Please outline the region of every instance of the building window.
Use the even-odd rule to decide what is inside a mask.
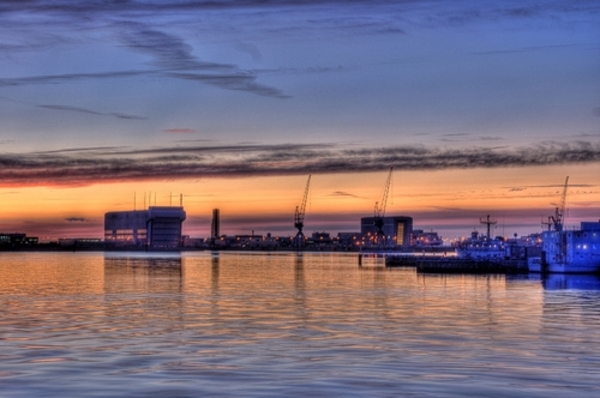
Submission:
[[[401,223],[401,222],[397,224],[396,243],[398,245],[403,245],[405,244],[404,239],[404,233],[405,227],[404,223]]]

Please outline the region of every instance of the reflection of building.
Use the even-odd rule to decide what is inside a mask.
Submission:
[[[384,217],[383,219],[384,223],[382,229],[385,236],[386,246],[409,246],[412,231],[413,221],[412,217],[399,216],[394,217]],[[361,233],[364,239],[368,239],[377,235],[377,228],[374,222],[374,217],[365,217],[361,219]]]
[[[171,308],[178,308],[181,299],[183,272],[183,260],[180,255],[146,256],[116,256],[112,254],[104,254],[104,294],[121,292],[133,286],[145,293],[176,293],[173,297],[163,303]],[[119,305],[120,301],[109,300],[104,310],[112,312],[118,317],[125,317],[131,314],[128,306]]]
[[[160,248],[173,248],[180,247],[182,234],[182,223],[186,218],[186,214],[182,207],[160,207],[153,206],[147,210],[116,212],[110,212],[105,214],[105,242],[114,244],[120,246],[130,246]]]

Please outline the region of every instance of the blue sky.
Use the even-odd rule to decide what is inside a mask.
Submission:
[[[119,182],[200,178],[226,178],[337,173],[349,177],[355,173],[385,171],[392,163],[398,171],[525,168],[533,164],[550,167],[564,165],[581,167],[585,185],[600,183],[588,179],[590,167],[598,169],[600,158],[600,4],[588,1],[95,1],[0,1],[0,160],[5,166],[0,175],[4,187],[77,186]],[[565,175],[554,178],[559,186]]]

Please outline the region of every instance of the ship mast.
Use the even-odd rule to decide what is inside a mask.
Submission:
[[[480,218],[480,222],[481,224],[485,224],[487,227],[487,239],[490,240],[491,238],[491,226],[497,224],[497,220],[490,218],[492,217],[488,214],[485,220]]]

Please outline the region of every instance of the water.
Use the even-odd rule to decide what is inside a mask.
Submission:
[[[414,269],[384,269],[374,264],[359,269],[356,256],[333,254],[234,254],[189,253],[153,256],[133,253],[1,253],[0,266],[0,397],[76,396],[81,397],[231,396],[462,397],[467,395],[493,397],[600,397],[600,280],[596,277],[520,277],[417,274]]]

